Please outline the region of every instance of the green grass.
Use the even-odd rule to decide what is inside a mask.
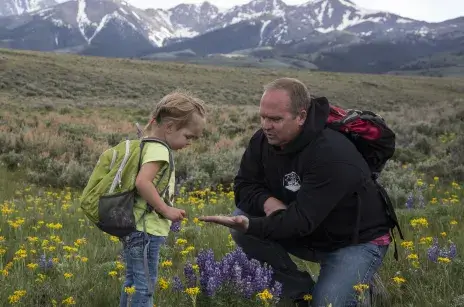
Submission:
[[[53,299],[61,306],[61,302],[71,296],[78,306],[114,306],[118,302],[124,270],[121,266],[119,255],[121,248],[120,243],[95,228],[79,209],[78,193],[67,189],[50,191],[31,187],[25,187],[18,190],[2,207],[0,250],[0,277],[3,282],[0,300],[4,306],[8,305],[8,297],[18,290],[26,290],[26,295],[20,299],[21,306],[53,306]],[[459,296],[464,292],[464,263],[461,257],[461,248],[464,244],[463,229],[463,189],[459,186],[442,185],[439,181],[416,186],[416,191],[422,191],[425,207],[398,211],[407,242],[411,241],[410,246],[398,246],[400,258],[398,262],[393,259],[393,248],[390,248],[380,274],[389,295],[376,296],[375,306],[459,306]],[[212,193],[204,190],[191,193],[180,193],[176,204],[188,211],[188,219],[178,232],[171,233],[161,251],[160,280],[156,288],[156,306],[192,306],[189,296],[173,289],[173,277],[178,276],[185,282],[183,270],[187,262],[195,264],[197,254],[208,247],[213,250],[218,261],[234,248],[229,239],[227,229],[216,225],[205,225],[195,221],[195,217],[206,214],[228,214],[234,209],[231,195],[224,192]],[[258,300],[249,301],[228,288],[223,288],[212,298],[199,293],[197,306],[263,306]],[[439,246],[449,248],[451,241],[457,245],[458,256],[449,263],[433,263],[426,254],[434,237],[439,239]],[[301,269],[307,269],[317,277],[318,265],[294,258]],[[53,259],[53,267],[45,268],[40,266],[40,255]],[[425,218],[429,223],[415,228],[410,224],[412,219]],[[406,282],[397,285],[393,277],[405,278]],[[285,300],[278,306],[290,306]],[[165,281],[168,288],[161,288]],[[178,239],[186,240],[183,244]],[[166,266],[168,260],[172,265]]]
[[[177,87],[189,89],[208,103],[208,122],[204,137],[187,150],[176,153],[178,182],[188,191],[230,183],[237,169],[238,162],[251,134],[259,127],[257,108],[263,84],[281,76],[297,77],[308,84],[313,94],[327,96],[332,103],[346,107],[366,108],[380,113],[397,133],[397,150],[395,156],[388,164],[381,179],[392,196],[408,240],[414,241],[414,251],[401,247],[400,262],[394,261],[392,248],[380,273],[391,295],[378,300],[377,306],[460,306],[464,292],[462,277],[464,267],[460,254],[463,242],[463,192],[450,185],[455,181],[461,186],[464,181],[464,139],[462,135],[464,112],[464,85],[462,79],[344,74],[288,70],[245,69],[62,55],[6,50],[0,50],[0,170],[2,215],[0,234],[4,238],[0,244],[0,269],[9,271],[7,276],[0,274],[4,286],[0,294],[1,305],[8,305],[8,297],[16,290],[26,289],[26,295],[21,298],[21,306],[55,306],[71,295],[79,306],[113,306],[117,304],[123,271],[116,267],[120,245],[91,226],[79,210],[77,198],[101,152],[127,136],[135,137],[135,121],[145,125],[156,100]],[[214,213],[226,214],[233,210],[233,202],[223,193],[213,197],[216,201],[180,195],[180,205],[189,211],[189,220],[181,233],[172,233],[162,253],[162,260],[172,260],[173,267],[161,269],[161,276],[171,283],[174,275],[182,276],[182,269],[187,260],[194,262],[198,252],[210,243],[218,259],[231,250],[226,229],[211,225],[197,226],[192,219],[197,215]],[[422,237],[438,237],[442,245],[450,240],[457,244],[458,257],[448,264],[435,264],[426,259],[429,241],[419,244]],[[226,289],[211,301],[200,295],[198,306],[260,306],[259,302],[249,302]],[[171,287],[158,293],[156,306],[189,306],[190,302],[186,294],[174,292]],[[425,208],[404,209],[409,192],[419,193],[418,178],[425,182],[423,194]],[[57,261],[51,270],[29,269],[26,265],[37,263],[39,255],[43,253]],[[186,239],[195,248],[184,257],[179,253],[186,248],[174,244],[177,238]],[[415,230],[409,225],[411,218],[427,218],[428,228]],[[317,274],[319,266],[299,261],[299,265]],[[400,288],[391,280],[397,273],[407,281]],[[75,250],[67,248],[84,236],[87,242]],[[418,268],[407,257],[408,253],[418,253]],[[13,260],[19,249],[27,250],[25,258]],[[47,228],[47,223],[61,223],[62,229]],[[73,277],[65,280],[64,273],[72,273]],[[115,278],[108,275],[112,271],[118,272]],[[447,234],[446,239],[440,235],[444,230]],[[455,219],[458,225],[449,225]]]

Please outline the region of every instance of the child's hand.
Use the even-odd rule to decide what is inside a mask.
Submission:
[[[162,214],[164,217],[173,222],[181,221],[182,219],[186,217],[186,213],[184,210],[171,207],[167,207],[167,208]]]

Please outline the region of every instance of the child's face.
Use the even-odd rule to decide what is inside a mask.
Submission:
[[[178,129],[174,126],[166,135],[166,140],[167,142],[173,150],[179,150],[184,148],[190,145],[192,141],[200,137],[203,131],[205,124],[205,120],[195,113],[192,118],[192,120],[189,124],[184,127]]]

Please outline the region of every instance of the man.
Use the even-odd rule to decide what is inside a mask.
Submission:
[[[371,176],[369,167],[352,142],[341,133],[326,127],[329,110],[328,100],[324,98],[311,99],[309,91],[301,81],[290,78],[280,78],[267,85],[260,102],[261,128],[252,137],[243,155],[234,186],[237,209],[232,217],[201,217],[204,221],[217,223],[231,228],[232,237],[248,256],[269,264],[275,269],[275,279],[283,283],[283,295],[292,299],[300,306],[309,306],[303,298],[305,294],[312,294],[311,306],[356,306],[356,293],[353,287],[358,284],[370,284],[373,276],[380,267],[390,242],[389,230],[392,225],[386,213],[383,201]],[[320,263],[321,270],[316,283],[308,273],[299,271],[289,255]]]

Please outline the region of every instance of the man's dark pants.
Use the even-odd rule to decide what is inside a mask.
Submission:
[[[349,246],[329,253],[318,252],[295,244],[278,243],[270,240],[263,240],[231,229],[232,237],[238,246],[250,257],[271,265],[274,270],[274,279],[283,284],[283,297],[293,299],[300,299],[306,294],[312,294],[311,307],[327,306],[331,303],[333,307],[357,306],[356,294],[353,286],[357,284],[370,284],[373,276],[379,268],[387,251],[388,246],[379,246],[372,243],[366,243]],[[307,261],[320,263],[320,273],[316,283],[309,274],[298,270],[297,265],[290,259],[290,254]],[[233,214],[249,216],[239,209],[236,209]]]

